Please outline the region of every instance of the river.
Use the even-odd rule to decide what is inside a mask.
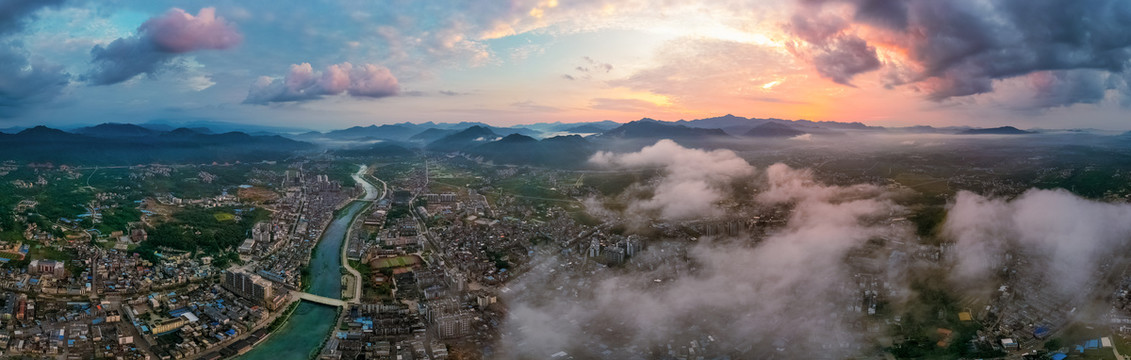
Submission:
[[[243,360],[306,360],[312,357],[336,323],[337,308],[303,300],[284,325],[270,335],[267,340],[239,358]],[[364,201],[356,200],[344,207],[330,223],[316,247],[313,258],[310,263],[311,285],[308,290],[311,294],[339,299],[341,294],[341,247],[346,237],[350,224],[357,214],[369,205],[368,201],[378,199],[378,189],[360,176],[368,170],[364,164],[352,178],[362,185],[365,191]]]

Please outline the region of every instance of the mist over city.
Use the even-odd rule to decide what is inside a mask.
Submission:
[[[1131,100],[1131,1],[807,0],[662,2],[641,0],[375,1],[167,1],[0,0],[0,359],[440,360],[445,359],[1026,359],[1125,359],[1131,346]]]

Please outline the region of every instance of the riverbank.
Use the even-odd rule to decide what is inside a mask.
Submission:
[[[341,313],[341,307],[328,306],[301,300],[293,313],[267,340],[239,358],[246,360],[306,360],[317,355],[328,336],[332,336],[334,328]],[[312,255],[308,265],[311,280],[307,292],[320,296],[337,299],[341,299],[341,249],[347,238],[350,227],[357,218],[371,204],[367,200],[375,197],[375,188],[368,188],[365,198],[353,200],[337,211],[312,251]],[[367,167],[362,167],[358,173],[365,171]]]

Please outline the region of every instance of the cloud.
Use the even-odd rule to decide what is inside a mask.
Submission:
[[[664,175],[656,186],[651,197],[631,204],[628,210],[636,215],[655,214],[660,218],[674,220],[721,215],[721,211],[716,207],[716,203],[724,199],[729,183],[741,177],[753,175],[755,169],[731,150],[714,150],[710,151],[685,148],[671,140],[663,139],[634,153],[619,154],[602,151],[593,155],[589,162],[599,166],[617,168],[636,168],[659,167],[663,169]]]
[[[766,190],[754,199],[763,206],[787,206],[790,210],[785,225],[768,229],[766,236],[741,236],[736,239],[702,239],[698,241],[649,239],[630,263],[616,269],[594,269],[586,264],[545,259],[512,285],[507,294],[508,312],[500,350],[502,358],[543,358],[562,350],[577,358],[677,357],[696,345],[695,355],[732,354],[742,358],[766,358],[788,348],[790,358],[843,358],[869,351],[867,332],[855,328],[880,299],[898,300],[904,290],[897,266],[866,271],[848,260],[855,256],[887,258],[888,248],[866,246],[873,239],[910,240],[910,228],[876,220],[904,212],[886,189],[874,185],[832,186],[813,180],[812,173],[776,163],[749,184]],[[661,165],[686,171],[719,172],[705,177],[725,177],[754,171],[731,154],[673,147],[659,144],[653,149],[620,156],[604,154],[597,161],[641,165]],[[717,207],[690,217],[700,219],[724,210]],[[609,211],[587,200],[586,207]],[[693,201],[694,194],[687,194],[685,201]],[[668,155],[681,160],[663,160]]]
[[[1006,267],[1016,272],[1015,277],[1046,282],[1049,286],[1038,290],[1048,293],[1051,299],[1062,299],[1083,294],[1090,280],[1102,264],[1125,252],[1131,239],[1131,205],[1106,203],[1081,198],[1064,190],[1045,190],[1031,189],[1015,199],[989,198],[965,191],[959,193],[950,208],[943,226],[943,235],[954,242],[952,254],[955,265],[950,274],[952,280],[969,288],[971,284],[988,284],[995,287],[997,270]]]
[[[607,73],[612,71],[613,67],[611,64],[597,61],[588,56],[584,56],[582,59],[586,61],[589,66],[592,67],[593,71],[599,71]],[[590,72],[589,68],[585,68],[584,72]],[[583,69],[580,66],[579,69]]]
[[[29,56],[20,42],[6,40],[11,34],[21,31],[26,23],[34,18],[34,14],[41,9],[61,5],[65,0],[2,0],[0,4],[0,118],[11,118],[23,113],[30,107],[50,101],[60,94],[70,81],[70,75],[62,66]]]
[[[58,6],[66,0],[5,0],[0,2],[0,35],[11,33],[21,30],[24,24],[32,14],[45,7]]]
[[[875,70],[882,66],[874,47],[868,45],[866,41],[846,31],[847,25],[845,21],[836,17],[824,16],[806,16],[794,15],[785,31],[804,41],[788,43],[789,49],[794,55],[807,60],[815,67],[819,75],[841,84],[852,86],[851,79],[859,74]]]
[[[251,85],[244,103],[253,104],[265,104],[275,102],[289,102],[319,99],[325,96],[345,93],[354,97],[379,98],[397,95],[399,91],[398,81],[388,69],[380,65],[368,64],[354,65],[348,62],[327,66],[324,71],[316,72],[309,63],[291,65],[290,71],[281,79],[263,76]]]
[[[107,45],[96,45],[91,51],[93,68],[82,77],[93,85],[108,85],[123,82],[141,74],[154,75],[169,67],[173,60],[179,54],[202,50],[222,50],[237,46],[242,40],[242,36],[234,26],[215,14],[215,8],[201,8],[196,17],[178,8],[174,8],[161,15],[148,20],[138,27],[137,35],[131,37],[119,38]]]
[[[7,118],[16,116],[24,112],[30,107],[50,101],[60,94],[69,83],[70,76],[62,66],[45,62],[38,59],[29,60],[26,54],[21,53],[17,47],[5,45],[0,47],[0,93],[0,118]]]
[[[823,77],[846,85],[853,75],[885,67],[889,73],[884,77],[888,86],[911,84],[937,101],[995,91],[995,82],[1040,72],[1051,72],[1054,90],[1037,93],[1028,106],[1042,108],[1065,106],[1077,103],[1095,103],[1105,90],[1128,91],[1114,83],[1128,71],[1131,48],[1131,3],[1119,0],[1080,1],[1067,3],[1053,0],[1009,0],[988,2],[972,0],[929,1],[847,0],[800,0],[800,6],[786,29],[795,36],[798,57],[809,61]],[[886,47],[881,63],[874,55],[877,43]],[[1082,74],[1073,70],[1094,70]]]

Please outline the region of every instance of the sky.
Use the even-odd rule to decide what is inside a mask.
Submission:
[[[1066,128],[1131,129],[1131,2],[1120,0],[720,0],[716,1],[556,0],[445,1],[423,0],[272,0],[162,1],[140,0],[0,0],[0,127],[40,125],[61,126],[118,122],[209,120],[324,129],[384,123],[479,121],[501,126],[539,122],[630,121],[645,117],[667,120],[694,119],[732,114],[748,117],[862,122],[882,126],[1016,126],[1024,128]]]

